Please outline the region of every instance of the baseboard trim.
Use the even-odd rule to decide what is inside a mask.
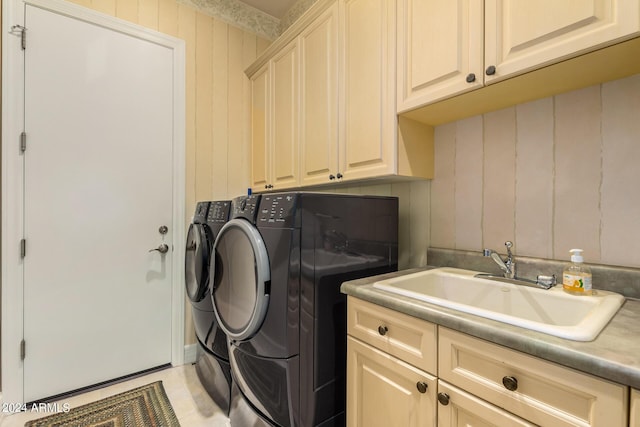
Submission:
[[[190,344],[184,346],[184,364],[192,364],[196,362],[197,356],[197,344]]]

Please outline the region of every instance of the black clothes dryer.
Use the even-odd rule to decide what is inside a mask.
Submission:
[[[229,414],[232,427],[257,426],[344,426],[346,401],[346,296],[340,293],[340,285],[345,281],[397,270],[398,250],[398,199],[391,197],[361,196],[309,193],[278,193],[233,199],[231,218],[219,233],[214,246],[216,258],[211,267],[217,285],[211,290],[216,319],[229,338],[229,351],[235,398]]]
[[[227,201],[197,202],[193,220],[189,227],[186,242],[185,265],[185,278],[186,292],[192,306],[193,319],[198,343],[197,350],[196,372],[204,387],[215,402],[224,412],[229,413],[231,378],[228,354],[227,338],[216,322],[210,292],[210,276],[209,272],[210,260],[215,239],[221,229],[228,222],[231,202]]]

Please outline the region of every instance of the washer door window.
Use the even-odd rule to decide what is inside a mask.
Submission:
[[[199,302],[204,298],[208,287],[209,275],[209,270],[210,246],[207,226],[202,224],[190,224],[188,231],[186,244],[185,263],[185,273],[186,291],[190,300],[194,302]]]
[[[224,226],[219,233],[214,246],[215,257],[212,257],[210,271],[214,281],[212,287],[212,297],[215,314],[219,324],[229,338],[236,340],[246,340],[253,336],[261,326],[265,316],[269,301],[270,273],[268,257],[264,242],[258,230],[248,221],[241,219],[233,219]]]

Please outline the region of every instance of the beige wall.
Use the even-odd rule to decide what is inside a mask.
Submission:
[[[478,251],[487,246],[504,254],[504,241],[513,240],[518,255],[567,260],[569,248],[584,248],[586,262],[640,267],[640,74],[631,77],[603,84],[439,126],[435,130],[435,178],[431,184],[431,205],[430,224],[430,246]]]
[[[248,115],[249,85],[243,70],[271,43],[252,34],[199,12],[174,0],[71,0],[71,2],[183,39],[186,43],[186,209],[185,228],[190,220],[197,200],[224,199],[245,193],[249,183],[249,154]],[[185,343],[191,344],[196,342],[190,307],[187,302]]]

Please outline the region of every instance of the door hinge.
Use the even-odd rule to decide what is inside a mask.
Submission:
[[[26,49],[26,29],[24,26],[18,25],[13,25],[10,30],[9,33],[15,35],[19,35],[19,36],[21,40],[21,49],[24,50]]]
[[[25,258],[26,254],[26,239],[21,239],[20,244],[20,252],[21,258]]]
[[[22,361],[24,361],[26,354],[26,344],[24,339],[22,339],[20,345],[20,356]]]
[[[26,132],[22,132],[20,135],[20,152],[23,153],[26,151],[27,139],[27,137]]]

